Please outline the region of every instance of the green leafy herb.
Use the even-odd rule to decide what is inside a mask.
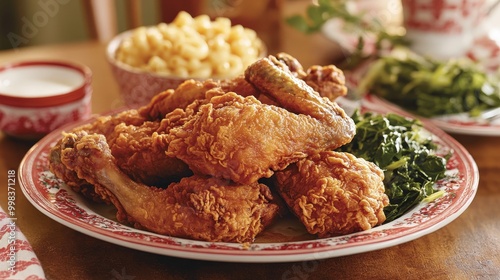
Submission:
[[[422,124],[416,119],[408,119],[402,116],[394,114],[378,115],[371,113],[361,114],[357,111],[353,116],[356,126],[356,135],[350,143],[338,149],[341,151],[348,152],[374,163],[384,171],[384,179],[385,191],[389,198],[390,204],[384,208],[387,223],[399,217],[426,198],[432,195],[439,196],[434,186],[439,179],[443,178],[446,170],[446,158],[434,154],[433,152],[436,147],[430,136],[426,136],[422,129]]]
[[[500,96],[499,81],[494,77],[479,69],[477,65],[467,59],[454,59],[442,62],[434,60],[411,53],[396,53],[396,55],[387,56],[379,59],[374,63],[360,84],[359,91],[368,92],[386,99],[420,115],[426,117],[467,112],[472,116],[476,116],[486,109],[500,106]]]
[[[356,34],[358,37],[358,44],[346,63],[342,68],[350,68],[354,67],[363,61],[370,58],[377,57],[379,51],[393,46],[408,45],[409,42],[400,34],[394,34],[387,31],[387,27],[383,25],[378,18],[368,17],[365,13],[359,12],[354,12],[350,9],[348,0],[318,0],[316,4],[312,4],[307,7],[305,15],[296,15],[286,18],[286,23],[298,30],[304,33],[309,34],[319,32],[325,23],[331,19],[339,19],[343,21],[345,31],[351,34]],[[366,54],[362,51],[365,45],[365,37],[375,37],[375,53]]]
[[[298,15],[294,15],[286,19],[287,23],[298,30],[307,34],[308,34],[320,31],[323,25],[329,20],[333,18],[340,18],[347,24],[352,27],[359,29],[365,26],[366,31],[373,31],[375,25],[379,26],[377,22],[374,23],[374,26],[370,25],[366,25],[362,19],[361,15],[356,15],[350,12],[347,5],[348,1],[346,0],[318,0],[317,5],[313,4],[309,5],[306,10],[306,16]]]

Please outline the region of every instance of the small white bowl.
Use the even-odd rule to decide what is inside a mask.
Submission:
[[[29,61],[8,64],[0,67],[0,128],[5,134],[19,138],[28,139],[38,139],[57,128],[68,123],[89,118],[91,113],[91,97],[92,93],[91,80],[91,70],[85,66],[67,62],[55,61]]]

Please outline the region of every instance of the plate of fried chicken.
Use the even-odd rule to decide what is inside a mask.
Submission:
[[[467,151],[452,138],[431,124],[426,125],[441,153],[449,155],[446,178],[436,183],[445,195],[429,202],[423,202],[398,219],[385,224],[384,208],[389,202],[383,186],[384,172],[372,162],[334,150],[351,141],[357,130],[353,121],[335,100],[346,93],[343,72],[334,66],[313,66],[306,70],[290,55],[281,53],[260,59],[246,69],[244,75],[231,80],[186,81],[178,87],[158,94],[145,106],[102,115],[58,129],[45,137],[27,153],[20,166],[20,185],[28,200],[45,215],[77,231],[116,244],[148,252],[185,258],[234,262],[276,262],[320,259],[376,250],[409,241],[439,229],[458,217],[470,204],[477,190],[478,178],[477,167]]]

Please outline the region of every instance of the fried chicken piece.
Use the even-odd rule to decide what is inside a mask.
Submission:
[[[139,108],[139,114],[149,120],[161,120],[168,114],[177,109],[184,109],[192,103],[197,101],[198,105],[208,102],[207,96],[207,92],[217,89],[223,93],[231,91],[243,96],[248,96],[252,95],[258,97],[260,94],[252,85],[247,82],[243,76],[239,76],[230,80],[222,80],[218,81],[210,80],[201,81],[193,80],[188,80],[184,82],[175,89],[170,89],[160,93],[154,97],[149,104]]]
[[[168,146],[167,155],[181,159],[197,174],[205,174],[217,177],[229,179],[242,184],[250,184],[264,177],[269,178],[274,171],[284,169],[287,165],[300,159],[326,149],[333,149],[350,141],[354,134],[354,122],[345,115],[324,116],[332,112],[322,112],[326,122],[303,114],[295,114],[279,107],[263,104],[252,96],[245,98],[234,93],[228,93],[224,95],[213,97],[210,102],[199,107],[198,113],[192,116],[181,126],[173,127],[167,137]],[[324,106],[330,110],[336,109],[332,102],[332,106]],[[312,111],[316,116],[320,113]]]
[[[354,123],[336,103],[322,97],[302,80],[297,78],[289,71],[287,66],[273,56],[268,56],[270,57],[261,59],[249,66],[246,70],[245,75],[246,79],[262,92],[278,103],[282,107],[292,112],[299,114],[306,114],[323,122],[324,124],[329,123],[335,127],[338,131],[339,142],[345,142],[342,145],[350,141],[354,133]]]
[[[294,76],[305,81],[313,90],[319,93],[322,97],[326,97],[332,101],[341,96],[345,96],[347,93],[347,88],[345,85],[345,77],[342,70],[341,70],[334,65],[330,65],[324,66],[314,65],[310,67],[305,71],[299,61],[287,53],[278,53],[275,58],[280,62],[285,64]]]
[[[61,161],[61,150],[65,148],[60,139],[50,150],[49,159],[49,168],[58,178],[62,180],[76,192],[81,194],[85,197],[97,202],[101,202],[103,201],[101,197],[95,193],[94,187],[86,181],[78,177],[74,171],[68,169]],[[94,121],[72,129],[71,132],[76,134],[99,133],[106,135],[108,135],[112,133],[117,125],[121,123],[124,123],[128,125],[140,125],[146,120],[135,110],[129,110],[114,115],[97,117]]]
[[[179,108],[183,109],[196,100],[203,100],[207,91],[214,88],[220,87],[218,82],[211,80],[200,81],[194,80],[187,80],[181,84],[175,89],[170,89],[155,95],[149,103],[138,110],[140,115],[149,120],[160,120],[165,117],[165,115]]]
[[[115,129],[117,125],[122,124],[134,126],[141,126],[146,120],[134,109],[125,111],[112,115],[99,117],[92,121],[86,124],[73,128],[70,132],[79,134],[78,133],[82,132],[87,133],[97,133],[105,135],[111,135]],[[55,153],[51,157],[50,163],[59,163],[59,151],[61,147],[61,140],[52,149],[51,153]]]
[[[95,193],[94,186],[78,176],[73,170],[67,168],[66,165],[61,162],[61,152],[69,146],[72,147],[74,144],[69,139],[63,143],[60,139],[51,149],[49,155],[49,168],[52,173],[58,178],[62,180],[74,191],[81,194],[88,199],[95,202],[111,202],[104,199],[99,195]],[[82,133],[86,135],[88,133],[81,131],[77,131],[75,135],[79,136],[83,134]],[[63,137],[67,134],[63,133]]]
[[[85,135],[67,134],[62,141],[65,147],[62,151],[62,162],[77,173],[79,177],[95,185],[97,192],[105,197],[109,197],[118,210],[117,215],[118,220],[123,222],[127,221],[139,228],[143,228],[157,233],[173,236],[214,242],[218,241],[229,242],[251,242],[276,216],[278,209],[276,204],[271,203],[272,196],[268,187],[262,184],[239,185],[225,180],[200,176],[195,176],[182,179],[179,183],[174,183],[165,189],[150,187],[132,180],[118,168],[107,144],[105,137],[97,134]]]
[[[307,69],[307,75],[303,79],[312,89],[320,93],[321,96],[326,97],[332,101],[334,101],[339,97],[347,95],[347,88],[345,85],[345,77],[342,71],[334,65],[322,66],[315,65]]]
[[[182,178],[193,174],[187,165],[179,159],[166,156],[164,152],[167,148],[163,142],[154,141],[153,136],[160,127],[161,123],[157,121],[153,122],[147,121],[140,126],[128,125],[121,123],[117,125],[113,131],[106,138],[112,154],[115,157],[118,167],[132,179],[138,182],[148,185],[164,187],[173,182],[179,181]]]
[[[108,116],[102,116],[87,124],[72,129],[70,133],[82,134],[97,133],[105,136],[114,155],[118,160],[119,167],[133,179],[145,184],[157,186],[164,186],[183,177],[193,175],[187,165],[179,159],[167,157],[164,152],[167,148],[163,142],[154,142],[152,136],[160,126],[160,121],[148,121],[139,114],[137,110],[132,109]],[[61,179],[76,192],[81,193],[86,197],[96,201],[102,200],[96,194],[92,185],[78,177],[74,171],[68,169],[60,160],[61,149],[65,148],[60,141],[50,150],[49,163],[49,168],[57,177]]]
[[[136,181],[150,185],[159,186],[165,186],[174,181],[178,181],[181,177],[188,176],[192,174],[187,165],[178,159],[168,157],[162,152],[168,148],[161,143],[155,143],[152,139],[152,135],[160,128],[160,121],[149,121],[145,118],[135,109],[131,109],[119,113],[115,115],[98,117],[95,121],[81,127],[72,130],[72,132],[82,131],[91,134],[95,133],[104,135],[111,149],[113,156],[117,158],[118,166],[128,175]]]
[[[209,102],[200,106],[197,113],[190,116],[183,125],[172,128],[164,141],[168,144],[167,155],[181,159],[197,174],[204,174],[227,179],[244,184],[250,184],[264,177],[268,178],[277,170],[281,170],[291,163],[323,150],[334,149],[351,141],[355,133],[355,124],[337,104],[321,97],[300,79],[294,77],[285,65],[273,57],[260,60],[247,68],[246,79],[263,93],[271,97],[284,108],[263,104],[253,96],[243,97],[234,93],[213,96]]]
[[[376,165],[361,158],[357,158],[351,154],[331,151],[325,151],[302,160],[275,174],[275,178],[277,190],[293,212],[305,226],[309,233],[316,234],[321,238],[352,233],[369,229],[384,222],[386,218],[383,209],[389,202],[383,183],[384,174]]]
[[[215,88],[219,88],[224,92],[234,92],[242,96],[254,96],[262,102],[268,104],[273,104],[270,100],[245,79],[244,74],[231,79],[217,80],[208,79],[203,81],[193,80],[188,80],[184,82],[175,89],[169,89],[154,96],[149,104],[139,108],[139,115],[149,120],[157,120],[161,119],[167,114],[178,108],[183,109],[196,100],[206,100],[205,95],[207,91]],[[297,59],[286,53],[277,53],[276,58],[289,73],[298,79],[302,79],[322,96],[327,97],[333,101],[336,97],[345,95],[347,92],[345,85],[345,79],[341,70],[332,65],[326,66],[314,66],[305,71]]]

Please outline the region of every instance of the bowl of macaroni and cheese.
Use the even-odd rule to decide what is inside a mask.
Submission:
[[[107,57],[125,103],[128,107],[137,107],[147,104],[153,96],[167,89],[175,88],[187,79],[223,79],[232,78],[243,73],[247,66],[266,54],[266,49],[263,43],[254,30],[249,29],[239,25],[232,25],[230,19],[222,17],[211,20],[206,14],[194,17],[185,12],[180,12],[171,23],[162,23],[152,26],[144,26],[118,34],[107,46]]]

